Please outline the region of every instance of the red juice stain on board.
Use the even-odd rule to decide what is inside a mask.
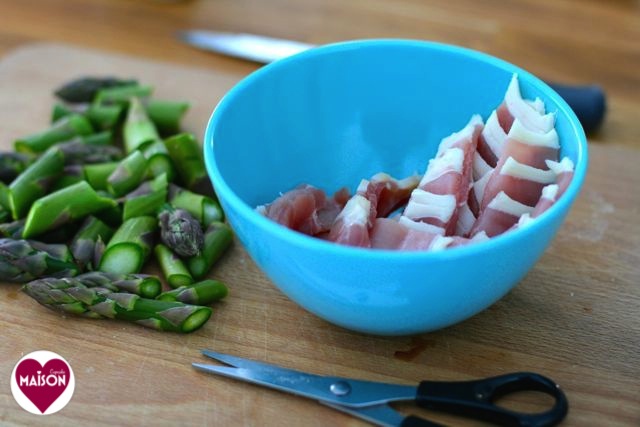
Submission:
[[[410,344],[410,348],[407,350],[398,350],[394,352],[394,357],[401,360],[409,362],[413,360],[419,356],[423,351],[429,347],[435,346],[435,342],[417,337],[412,337]]]

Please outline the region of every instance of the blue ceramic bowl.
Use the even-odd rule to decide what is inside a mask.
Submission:
[[[404,40],[366,40],[324,46],[272,63],[248,76],[231,89],[215,108],[205,133],[204,151],[207,170],[229,221],[248,253],[274,284],[292,300],[323,319],[351,330],[384,335],[414,334],[442,328],[470,317],[493,304],[523,279],[545,250],[561,225],[584,180],[587,164],[586,137],[573,111],[550,87],[529,73],[502,60],[471,50],[442,44]],[[576,166],[575,177],[563,197],[530,226],[481,243],[432,253],[377,250],[341,246],[294,232],[258,214],[253,208],[270,201],[300,183],[308,183],[332,192],[347,184],[353,191],[361,179],[382,171],[398,177],[424,171],[441,138],[463,127],[474,112],[485,118],[500,104],[513,72],[518,73],[523,98],[541,97],[549,111],[556,111],[562,156],[569,156]]]

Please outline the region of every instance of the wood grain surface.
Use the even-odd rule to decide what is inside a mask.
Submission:
[[[174,41],[173,32],[184,27],[208,27],[223,30],[255,32],[319,43],[362,37],[413,37],[461,44],[501,56],[545,78],[570,83],[600,83],[608,93],[609,113],[601,130],[590,137],[590,164],[584,188],[554,243],[530,273],[510,294],[481,314],[453,327],[420,336],[388,338],[357,334],[326,323],[293,304],[266,279],[237,242],[211,274],[229,284],[231,295],[216,307],[212,320],[201,330],[187,336],[151,331],[128,323],[67,318],[44,309],[19,291],[19,285],[0,285],[0,425],[209,425],[310,425],[366,425],[358,420],[302,398],[197,372],[190,367],[191,361],[204,361],[197,350],[208,348],[317,373],[412,384],[421,379],[464,380],[523,370],[540,372],[556,380],[568,395],[571,410],[563,426],[636,426],[640,424],[640,179],[638,175],[640,154],[640,19],[637,1],[483,1],[347,1],[188,1],[182,2],[1,0],[0,55],[0,147],[8,150],[13,139],[44,127],[53,101],[51,88],[72,76],[99,72],[135,76],[157,87],[157,97],[191,100],[193,107],[186,119],[186,127],[200,136],[214,105],[229,87],[257,66],[186,48]],[[40,348],[57,352],[68,360],[76,374],[76,391],[69,405],[57,414],[41,418],[21,410],[10,394],[9,379],[14,364],[25,354]],[[545,399],[525,393],[504,402],[512,408],[539,410]],[[473,421],[398,405],[402,411],[413,411],[449,425],[480,425]],[[30,44],[43,41],[74,43],[74,47],[56,44]]]

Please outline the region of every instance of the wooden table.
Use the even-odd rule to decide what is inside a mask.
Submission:
[[[318,373],[408,383],[421,379],[464,380],[520,370],[538,371],[560,382],[571,403],[565,426],[636,426],[640,424],[640,166],[640,4],[633,0],[493,1],[272,0],[164,1],[86,0],[0,0],[0,107],[2,147],[11,147],[11,138],[44,126],[52,101],[48,89],[76,67],[78,72],[117,69],[139,73],[163,95],[196,100],[185,125],[200,135],[214,102],[236,81],[258,66],[192,49],[175,41],[175,31],[194,27],[253,32],[317,43],[367,37],[399,37],[437,40],[483,50],[517,64],[546,79],[575,84],[596,82],[608,92],[608,115],[600,131],[589,136],[591,163],[584,189],[553,245],[519,286],[488,310],[461,324],[420,336],[388,338],[357,334],[326,323],[294,305],[268,282],[237,243],[212,274],[230,284],[231,296],[215,308],[214,318],[201,330],[186,336],[156,332],[120,322],[68,319],[43,309],[8,283],[0,286],[0,385],[0,424],[5,425],[337,425],[365,425],[359,421],[307,400],[194,371],[188,364],[202,360],[197,349],[209,348]],[[76,374],[76,391],[69,405],[55,415],[39,418],[20,409],[11,396],[8,384],[13,365],[25,354],[38,349],[54,350],[68,360]],[[504,402],[512,407],[536,410],[543,401],[527,393]],[[433,420],[456,425],[479,425],[456,417],[420,411]],[[31,46],[41,41],[71,44],[85,49],[55,45]],[[188,81],[209,85],[207,94]],[[185,87],[172,85],[171,74]]]

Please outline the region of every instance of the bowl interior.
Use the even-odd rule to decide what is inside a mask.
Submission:
[[[561,137],[562,153],[577,162],[580,155],[575,139],[576,130],[567,113],[573,114],[559,97],[537,78],[511,64],[465,49],[425,42],[374,41],[341,44],[313,50],[275,63],[260,70],[241,82],[219,106],[214,114],[215,130],[211,135],[216,166],[220,176],[238,197],[251,207],[271,201],[281,193],[301,183],[308,183],[333,192],[346,184],[353,191],[362,178],[367,178],[378,172],[385,172],[397,177],[423,172],[442,138],[463,127],[474,112],[485,118],[501,103],[512,73],[518,72],[523,98],[541,97],[549,111],[557,111],[557,129]]]

